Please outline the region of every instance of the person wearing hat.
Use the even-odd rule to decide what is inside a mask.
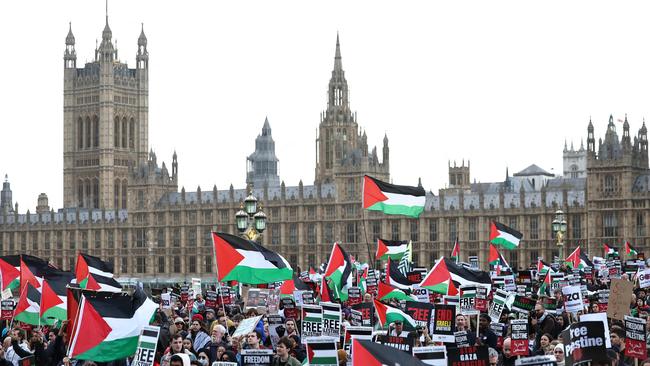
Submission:
[[[561,342],[554,347],[554,348],[553,352],[556,359],[557,365],[558,366],[563,366],[565,365],[565,361],[564,346]]]
[[[179,334],[184,338],[186,337],[188,333],[186,329],[185,328],[186,324],[182,317],[176,317],[174,321],[174,322],[176,329],[176,333],[174,334]]]
[[[498,348],[497,347],[497,339],[498,339],[496,335],[490,328],[491,319],[489,315],[485,313],[481,313],[479,316],[479,337],[481,344],[486,345],[494,349]]]
[[[392,325],[394,326],[390,327],[389,327],[389,331],[388,335],[391,336],[404,337],[408,337],[409,332],[403,330],[403,324],[401,320],[395,320]],[[391,327],[392,329],[391,331],[390,329]]]

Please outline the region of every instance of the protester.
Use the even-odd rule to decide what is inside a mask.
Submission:
[[[555,344],[553,351],[553,353],[556,359],[557,365],[558,366],[564,366],[565,362],[564,345],[560,343],[556,345]]]
[[[290,355],[289,352],[293,347],[293,340],[285,336],[279,339],[276,348],[276,356],[273,357],[271,364],[271,366],[299,366],[302,364],[298,360]]]

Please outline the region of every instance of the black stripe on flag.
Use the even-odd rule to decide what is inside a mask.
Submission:
[[[83,253],[79,253],[83,258],[88,266],[89,267],[95,268],[104,272],[114,273],[114,265],[110,262],[106,262],[102,260],[98,257],[93,256]]]
[[[407,242],[409,241],[401,240],[391,240],[383,239],[379,238],[378,240],[379,240],[385,245],[388,247],[395,246],[401,246],[409,243]]]
[[[518,239],[522,239],[523,235],[522,233],[516,230],[498,222],[494,222],[496,228],[500,231],[505,232],[510,234]]]
[[[219,232],[214,233],[219,236],[235,249],[239,249],[247,251],[253,251],[260,252],[268,262],[270,262],[280,269],[287,267],[281,256],[277,253],[267,249],[264,247],[252,241],[247,240],[238,236]]]
[[[145,329],[143,329],[142,334],[144,336],[155,338],[159,337],[158,336],[158,332],[153,330]]]
[[[445,352],[426,352],[424,353],[418,353],[415,355],[418,359],[423,360],[445,359]]]
[[[101,295],[93,297],[92,291],[84,291],[84,295],[96,310],[102,317],[121,318],[132,318],[136,310],[141,307],[148,297],[138,286],[132,296],[125,293],[97,293]]]
[[[66,296],[66,287],[74,277],[74,274],[71,272],[57,270],[53,270],[45,274],[44,278],[55,293],[59,296]]]
[[[372,177],[366,176],[370,179],[377,185],[382,192],[393,193],[414,196],[425,196],[426,193],[423,187],[415,187],[411,186],[395,185],[384,182]]]
[[[311,342],[307,341],[308,347],[314,350],[337,350],[337,347],[335,341],[329,342],[322,342],[310,343]]]

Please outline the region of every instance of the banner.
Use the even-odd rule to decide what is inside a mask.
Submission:
[[[604,328],[602,322],[595,321],[573,323],[566,332],[562,333],[563,337],[568,335],[569,339],[564,339],[565,349],[565,355],[569,355],[573,365],[589,362],[609,362],[606,353],[604,334]]]
[[[383,335],[378,335],[376,342],[386,346],[389,346],[400,350],[406,353],[411,354],[415,343],[415,335],[409,332],[408,337],[403,337]]]
[[[607,316],[611,318],[623,321],[625,316],[630,314],[630,301],[633,291],[633,283],[629,281],[617,279],[612,279],[610,287],[610,293],[607,311]]]
[[[374,303],[359,303],[361,304],[353,305],[352,309],[359,311],[362,315],[362,326],[374,326]]]
[[[445,346],[431,346],[427,347],[413,347],[413,356],[420,360],[424,363],[428,365],[437,366],[447,366],[447,352]]]
[[[161,297],[162,308],[165,309],[171,309],[171,294],[169,293],[161,293],[160,297]]]
[[[8,320],[12,319],[13,315],[14,307],[14,301],[11,299],[7,300],[2,300],[0,303],[1,314],[0,319],[4,320]]]
[[[302,305],[302,332],[303,340],[307,337],[318,337],[322,335],[322,307],[315,305]]]
[[[646,320],[629,316],[625,316],[625,331],[626,335],[625,340],[625,356],[631,357],[643,360],[647,359],[646,335],[645,328],[646,324]]]
[[[466,315],[474,315],[478,314],[476,307],[476,298],[477,286],[460,286],[460,313]]]
[[[488,314],[493,322],[499,322],[502,312],[505,307],[505,303],[508,297],[509,293],[501,289],[496,289],[495,293],[494,293],[492,302],[491,302],[488,310]]]
[[[528,319],[516,319],[511,321],[511,354],[519,356],[527,356],[529,353],[528,330]]]
[[[241,362],[242,366],[270,366],[272,360],[273,354],[273,350],[267,349],[241,349]]]
[[[431,337],[433,341],[453,343],[455,340],[454,331],[455,333],[455,325],[456,307],[452,305],[435,304],[434,315],[433,330],[431,333]]]
[[[566,311],[572,313],[576,313],[583,310],[584,308],[583,300],[581,291],[580,286],[566,286],[562,288],[562,291],[564,299],[564,307]],[[629,305],[629,296],[627,299]]]
[[[535,305],[535,301],[532,297],[528,297],[520,295],[516,295],[514,301],[511,306],[511,311],[525,314],[529,314],[533,310]]]
[[[133,360],[131,364],[133,366],[153,366],[156,348],[159,336],[160,328],[156,326],[144,326],[140,333],[137,349]]]
[[[352,287],[348,289],[348,305],[351,306],[358,304],[362,302],[362,297],[361,293],[360,288],[356,287]]]
[[[554,355],[546,355],[544,356],[537,356],[531,357],[519,358],[515,360],[515,366],[557,366],[557,361]]]
[[[322,336],[333,337],[338,341],[340,337],[341,331],[341,306],[340,304],[325,302],[321,302],[320,305],[322,309]]]
[[[447,351],[448,361],[448,365],[455,366],[488,366],[488,347],[484,345],[482,346],[476,346],[453,348],[449,348]]]
[[[425,327],[431,332],[431,327],[434,310],[434,305],[430,304],[430,303],[410,301],[406,303],[405,312],[411,316],[415,320],[416,324],[420,326]]]

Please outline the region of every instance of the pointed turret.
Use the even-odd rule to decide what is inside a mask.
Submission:
[[[71,21],[69,24],[69,31],[66,37],[66,45],[70,45],[74,46],[75,44],[75,38],[72,31],[71,26]]]
[[[272,133],[268,117],[266,117],[263,125],[262,132],[255,140],[255,151],[247,157],[246,166],[247,175],[246,176],[246,181],[248,185],[252,185],[257,188],[261,188],[265,186],[276,187],[280,184],[280,179],[277,173],[279,160],[275,154],[275,143],[272,137]]]
[[[0,194],[0,214],[9,214],[14,212],[13,208],[12,199],[12,193],[9,182],[7,173],[5,177],[3,184],[3,188]]]
[[[143,23],[141,23],[141,32],[138,38],[138,46],[145,46],[146,48],[147,43],[147,39],[145,35],[143,27]]]
[[[143,24],[142,22],[142,26],[140,35],[138,38],[138,49],[136,59],[137,68],[141,70],[147,69],[148,65],[147,39],[144,32]]]
[[[595,152],[595,146],[594,127],[592,122],[591,115],[590,117],[588,127],[587,147],[587,151],[593,153]]]
[[[335,54],[334,72],[335,71],[343,71],[342,68],[341,53],[340,48],[339,35],[337,31],[336,45]]]
[[[262,136],[270,136],[271,134],[271,129],[270,124],[268,120],[268,117],[265,117],[265,120],[262,131]]]
[[[112,38],[112,32],[109,25],[108,20],[108,15],[106,15],[106,20],[105,27],[102,33],[102,40],[110,42]]]
[[[64,67],[70,69],[76,68],[76,59],[75,42],[75,38],[72,32],[71,25],[71,21],[69,24],[69,31],[66,37],[65,44],[66,42],[66,48],[64,54]]]

